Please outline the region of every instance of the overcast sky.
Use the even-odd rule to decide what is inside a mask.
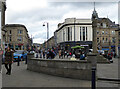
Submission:
[[[45,41],[46,41],[47,36],[46,33],[47,29],[46,25],[45,27],[42,26],[44,22],[48,22],[49,24],[49,37],[53,36],[54,34],[54,32],[57,28],[57,24],[62,22],[65,20],[63,19],[75,17],[78,18],[87,18],[91,19],[92,12],[94,8],[94,6],[93,2],[57,2],[49,2],[46,0],[7,0],[6,20],[6,24],[22,24],[26,26],[28,30],[30,38],[31,36],[35,39],[33,39],[34,43],[42,43]],[[97,2],[96,5],[96,11],[98,12],[98,16],[101,17],[106,17],[108,16],[111,20],[116,22],[117,24],[118,22],[118,3],[116,2]]]

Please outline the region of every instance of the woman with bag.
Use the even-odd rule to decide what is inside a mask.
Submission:
[[[7,70],[6,74],[10,75],[11,73],[11,66],[13,62],[13,50],[12,52],[9,46],[6,50],[5,55],[5,67]]]

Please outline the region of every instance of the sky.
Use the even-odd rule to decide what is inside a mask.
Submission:
[[[28,31],[29,35],[29,36],[33,38],[33,42],[36,43],[42,43],[47,40],[47,26],[42,26],[44,25],[42,24],[45,23],[45,25],[47,25],[48,22],[49,24],[49,38],[53,36],[54,35],[54,31],[58,29],[57,28],[58,23],[60,23],[64,22],[64,19],[69,18],[80,18],[91,19],[92,14],[94,7],[94,3],[92,2],[63,2],[65,1],[57,2],[51,2],[47,0],[7,0],[6,2],[7,6],[6,15],[6,24],[21,24],[25,25]],[[118,23],[118,3],[116,2],[96,2],[96,6],[95,7],[99,17],[107,17],[109,18],[116,23]]]

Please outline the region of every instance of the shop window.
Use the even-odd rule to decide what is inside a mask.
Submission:
[[[102,34],[104,34],[104,31],[102,31]]]
[[[112,31],[113,36],[115,33],[115,31]]]

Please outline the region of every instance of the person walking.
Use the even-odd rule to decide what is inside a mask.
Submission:
[[[61,50],[59,50],[59,58],[61,58]]]
[[[6,74],[10,75],[11,73],[11,66],[13,62],[13,50],[12,52],[9,46],[6,50],[5,55],[5,67],[7,70]]]
[[[2,64],[3,52],[1,48],[0,49],[0,74],[1,72],[1,68]]]

